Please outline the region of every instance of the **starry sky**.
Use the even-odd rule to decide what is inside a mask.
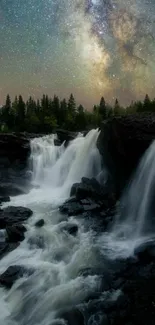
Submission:
[[[21,92],[25,99],[30,95],[39,98],[44,93],[51,95],[56,94],[62,98],[69,96],[71,92],[75,95],[76,99],[89,109],[104,95],[105,99],[111,103],[117,97],[124,106],[133,100],[143,98],[146,93],[155,98],[155,0],[0,0],[0,105],[8,92],[13,97]]]

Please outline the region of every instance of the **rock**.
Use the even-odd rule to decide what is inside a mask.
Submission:
[[[62,206],[61,205],[59,209],[61,213],[65,213],[69,215],[69,216],[76,215],[80,214],[80,213],[84,212],[84,209],[82,205],[78,202],[76,202],[71,199],[71,201],[67,200],[69,201],[65,202]]]
[[[38,220],[35,224],[35,226],[39,228],[43,227],[45,223],[44,219],[42,219]]]
[[[58,139],[62,145],[63,142],[65,142],[66,145],[68,145],[68,142],[74,140],[76,137],[78,133],[76,132],[71,132],[67,130],[60,129],[56,129],[57,137],[58,135]]]
[[[14,225],[6,227],[7,239],[8,242],[16,242],[23,241],[25,237],[24,234],[25,231],[26,233],[26,229],[23,225],[19,224],[14,224]]]
[[[11,196],[21,194],[21,190],[17,186],[18,182],[22,180],[23,179],[26,172],[27,162],[30,152],[30,140],[25,138],[24,135],[18,135],[18,136],[12,133],[11,134],[7,133],[8,134],[1,133],[0,136],[0,191],[0,195],[3,196]],[[22,174],[22,179],[21,177]]]
[[[83,325],[85,324],[84,320],[84,316],[83,315],[79,309],[75,307],[71,308],[73,309],[69,309],[61,313],[60,312],[59,318],[60,318],[64,319],[67,323],[67,325]]]
[[[11,196],[15,196],[20,195],[25,193],[24,189],[20,186],[16,184],[10,183],[1,183],[0,186],[0,195],[3,197],[8,196],[6,197]],[[7,201],[2,201],[5,202],[9,202]]]
[[[14,243],[0,242],[0,258],[1,258],[8,253],[15,249],[19,246],[19,243]]]
[[[98,181],[95,179],[94,178],[90,179],[86,178],[82,178],[82,179],[81,183],[77,183],[73,184],[70,194],[72,197],[73,195],[76,197],[77,201],[84,202],[82,201],[89,198],[93,201],[93,205],[95,203],[107,208],[110,207],[115,204],[115,199],[113,194],[108,192],[108,188],[100,185]],[[88,205],[88,200],[87,203]]]
[[[31,271],[26,270],[23,266],[14,265],[9,267],[8,268],[4,273],[0,275],[0,285],[4,286],[5,288],[10,289],[15,282],[17,280],[25,274],[30,274],[33,272]]]
[[[79,187],[79,183],[74,183],[71,188],[70,194],[71,198],[72,196],[76,196],[76,192],[78,187]]]
[[[90,228],[93,224],[93,228],[95,231],[94,227],[100,231],[104,231],[108,229],[113,220],[113,216],[115,215],[115,198],[113,193],[109,193],[108,188],[100,185],[98,181],[95,179],[82,178],[81,183],[76,183],[72,186],[70,194],[71,194],[71,198],[68,200],[59,208],[62,213],[68,214],[68,216],[72,216],[76,215],[84,218],[85,219],[91,219]],[[94,224],[95,219],[97,223]],[[94,221],[91,220],[94,219]]]
[[[78,226],[75,224],[70,224],[70,223],[66,225],[63,227],[63,230],[67,232],[71,235],[75,235],[74,236],[77,234],[78,230]]]
[[[155,258],[155,242],[154,240],[150,240],[150,241],[143,243],[139,246],[135,248],[134,253],[134,255],[136,255],[140,261],[147,262],[152,260],[152,258]]]
[[[10,197],[8,196],[0,196],[0,206],[2,203],[9,202],[10,202]]]
[[[54,139],[54,145],[57,146],[61,146],[62,143],[61,142],[59,139]]]
[[[0,213],[0,229],[2,229],[6,227],[7,226],[11,226],[15,224],[21,223],[25,221],[31,216],[32,216],[33,212],[28,208],[22,207],[18,207],[10,206],[2,210],[1,208]]]
[[[119,197],[123,189],[127,183],[131,175],[137,166],[140,159],[153,140],[155,139],[155,114],[148,114],[138,115],[134,114],[134,115],[123,116],[119,117],[114,117],[110,119],[103,123],[101,127],[101,131],[97,142],[97,146],[103,158],[104,165],[106,166],[109,172],[109,177],[108,181],[113,190],[117,195]]]

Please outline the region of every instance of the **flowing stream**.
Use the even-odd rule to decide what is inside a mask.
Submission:
[[[91,230],[85,230],[82,220],[79,220],[73,217],[67,218],[59,213],[58,207],[63,201],[69,197],[71,187],[73,183],[80,181],[82,176],[91,177],[96,177],[101,171],[101,161],[99,153],[96,147],[96,142],[99,134],[99,130],[91,130],[84,138],[81,134],[65,148],[63,143],[60,147],[54,145],[55,136],[53,135],[31,140],[31,155],[29,163],[32,169],[32,180],[33,188],[28,194],[19,196],[12,198],[9,205],[30,207],[33,211],[33,216],[26,224],[27,230],[25,240],[21,243],[19,247],[4,257],[0,262],[0,273],[4,272],[10,265],[21,265],[35,272],[32,275],[23,277],[16,281],[9,293],[0,287],[0,324],[11,325],[52,325],[59,316],[61,310],[80,304],[95,291],[98,291],[100,284],[100,278],[96,275],[91,275],[84,277],[80,275],[80,271],[92,267],[98,267],[101,261],[99,263],[99,251],[94,244],[94,236]],[[78,234],[73,236],[64,231],[65,226],[70,223],[78,225]],[[42,228],[38,229],[34,226],[36,221],[42,218],[45,220],[45,224]]]

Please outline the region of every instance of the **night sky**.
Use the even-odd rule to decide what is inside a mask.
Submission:
[[[117,96],[122,104],[126,104],[132,100],[143,98],[146,93],[155,98],[155,0],[0,0],[0,105],[8,92],[13,97],[21,92],[25,99],[30,95],[38,98],[44,93],[52,95],[56,94],[61,97],[68,97],[72,91],[77,100],[88,108],[99,101],[100,96],[104,95],[107,101],[112,102]]]

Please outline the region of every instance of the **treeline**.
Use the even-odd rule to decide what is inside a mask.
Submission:
[[[25,102],[21,95],[15,97],[15,101],[11,102],[11,98],[7,94],[5,105],[0,110],[0,120],[1,132],[11,132],[9,131],[22,132],[24,131],[37,133],[46,132],[51,132],[57,127],[75,131],[80,131],[100,126],[102,121],[112,116],[146,112],[155,112],[155,100],[150,100],[149,96],[146,94],[144,101],[132,102],[131,105],[125,108],[120,105],[117,99],[116,100],[113,107],[108,104],[102,96],[99,105],[94,106],[91,112],[87,110],[86,111],[82,105],[77,106],[73,95],[71,94],[68,100],[65,99],[61,100],[55,95],[52,99],[47,95],[43,95],[42,99],[36,101],[31,97]]]

